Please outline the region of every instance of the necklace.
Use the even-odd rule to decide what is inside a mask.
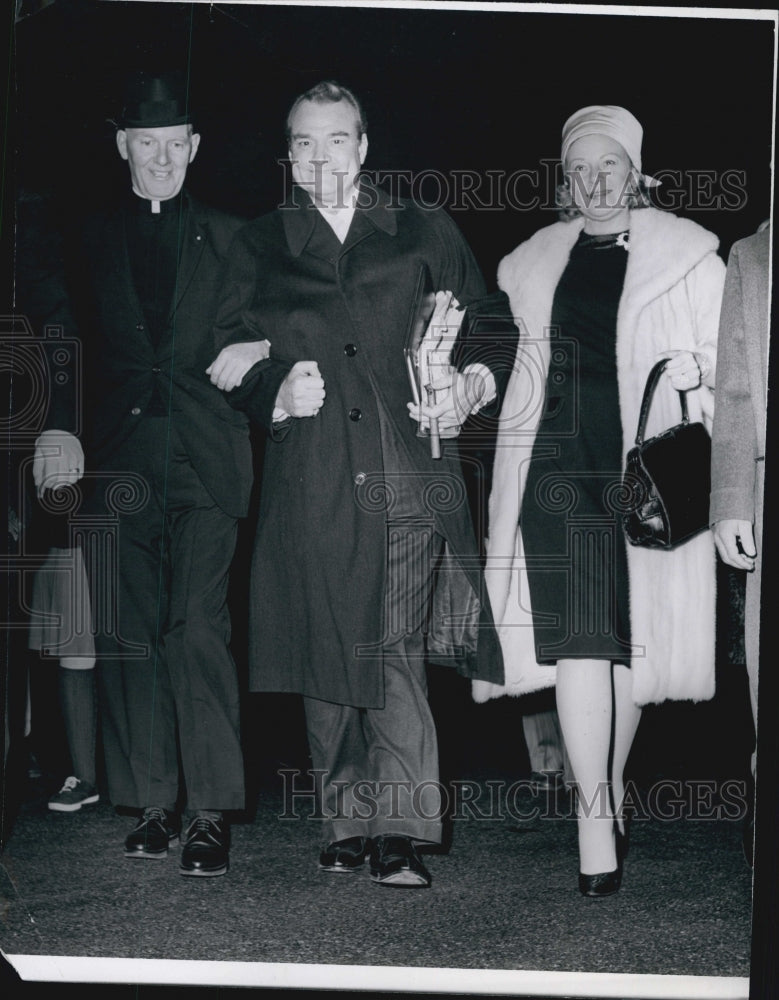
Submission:
[[[619,233],[605,234],[586,234],[583,230],[579,237],[578,246],[582,248],[605,249],[617,247],[621,247],[627,252],[629,252],[629,231],[626,230]]]

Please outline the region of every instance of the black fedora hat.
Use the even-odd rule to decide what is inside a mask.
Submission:
[[[171,126],[192,123],[184,74],[175,71],[155,74],[138,72],[127,78],[125,83],[122,108],[114,123],[119,128],[150,128]]]

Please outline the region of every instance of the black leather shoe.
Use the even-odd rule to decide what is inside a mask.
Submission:
[[[184,837],[179,869],[181,875],[188,876],[213,877],[222,875],[227,872],[229,864],[228,843],[229,839],[227,826],[221,814],[214,812],[203,812],[197,814],[188,827]]]
[[[579,890],[585,896],[591,898],[601,898],[614,894],[620,889],[622,876],[621,867],[613,871],[594,874],[579,874]]]
[[[142,818],[125,840],[125,857],[132,859],[164,859],[167,855],[169,847],[175,845],[179,838],[178,824],[173,814],[160,807],[150,807],[145,809]]]
[[[380,836],[373,841],[370,856],[370,871],[371,879],[378,884],[399,887],[429,887],[431,883],[431,875],[422,863],[410,838],[403,836]]]
[[[340,841],[332,842],[321,852],[319,860],[319,867],[321,871],[344,873],[354,872],[360,869],[363,865],[370,848],[370,838],[355,836]]]

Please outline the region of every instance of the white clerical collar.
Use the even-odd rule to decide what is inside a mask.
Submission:
[[[153,199],[149,198],[143,194],[132,184],[132,191],[140,198],[150,203],[150,210],[152,214],[161,214],[161,203],[159,199]],[[164,199],[168,201],[172,199]],[[171,197],[176,197],[175,195]]]

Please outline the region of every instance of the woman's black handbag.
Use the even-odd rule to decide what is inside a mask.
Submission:
[[[623,481],[623,496],[628,498],[623,510],[623,526],[629,542],[634,545],[670,549],[708,527],[710,483],[711,438],[701,422],[690,423],[685,392],[679,391],[683,422],[646,441],[643,439],[649,409],[654,390],[668,360],[664,359],[653,366],[647,381],[642,401],[635,445],[628,453]]]

